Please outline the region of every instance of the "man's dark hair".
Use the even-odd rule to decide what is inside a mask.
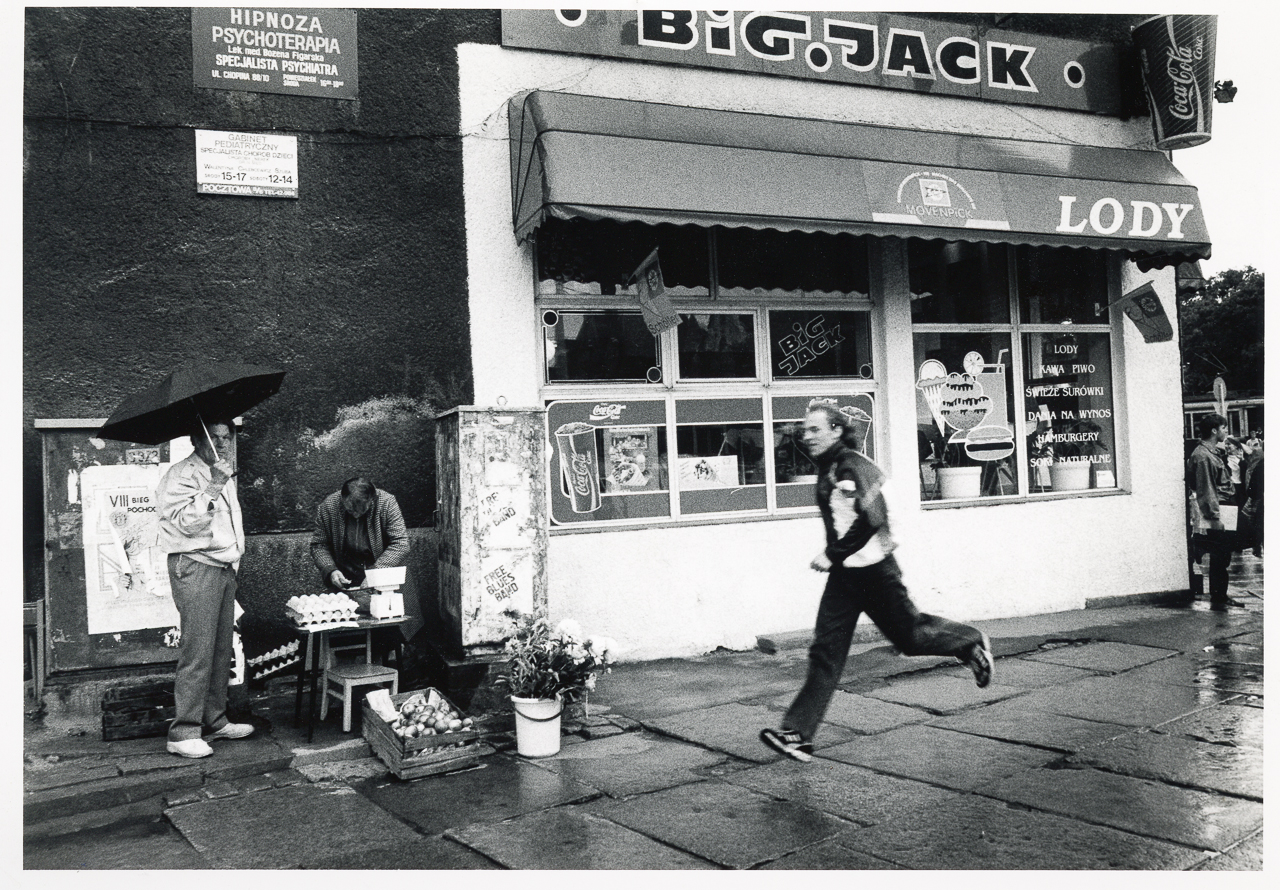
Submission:
[[[1197,431],[1200,439],[1205,440],[1214,434],[1218,427],[1229,424],[1229,420],[1221,414],[1211,413],[1200,418],[1197,423]]]
[[[364,476],[355,476],[345,481],[342,485],[340,495],[344,499],[353,496],[360,500],[371,501],[375,498],[376,488],[372,481]]]

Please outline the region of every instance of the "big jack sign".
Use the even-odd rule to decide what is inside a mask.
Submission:
[[[1112,45],[974,27],[883,13],[656,10],[578,10],[508,9],[502,11],[503,46],[516,47],[862,85],[1107,114],[1121,113],[1117,49]]]

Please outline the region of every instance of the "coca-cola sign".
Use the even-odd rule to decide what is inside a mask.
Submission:
[[[1164,150],[1192,147],[1210,141],[1217,16],[1207,15],[1162,15],[1146,20],[1134,28],[1133,36],[1140,57],[1151,114],[1156,146]]]

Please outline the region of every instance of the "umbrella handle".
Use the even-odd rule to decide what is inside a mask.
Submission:
[[[201,427],[204,432],[209,445],[215,458],[215,463],[220,461],[220,457],[203,419],[203,418],[197,410],[197,416],[200,421]]]

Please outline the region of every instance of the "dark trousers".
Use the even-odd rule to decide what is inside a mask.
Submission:
[[[175,678],[175,718],[168,729],[168,739],[177,741],[201,738],[203,728],[217,730],[227,723],[226,711],[233,647],[234,605],[237,586],[235,571],[229,567],[220,568],[200,562],[182,554],[169,554],[168,567],[173,598],[181,619],[181,638]]]
[[[1220,601],[1228,599],[1228,584],[1229,570],[1235,547],[1235,532],[1221,529],[1207,529],[1206,531],[1193,537],[1193,545],[1196,546],[1197,562],[1205,552],[1210,559],[1207,572],[1209,593],[1211,601]]]
[[[888,556],[883,561],[867,567],[855,568],[835,567],[831,569],[818,611],[813,642],[809,651],[809,667],[806,681],[784,717],[782,727],[798,731],[807,742],[812,740],[840,680],[858,619],[865,612],[890,641],[906,655],[947,655],[965,659],[973,646],[982,640],[981,632],[972,627],[937,616],[921,613],[911,601],[901,579],[901,572],[893,556]]]

